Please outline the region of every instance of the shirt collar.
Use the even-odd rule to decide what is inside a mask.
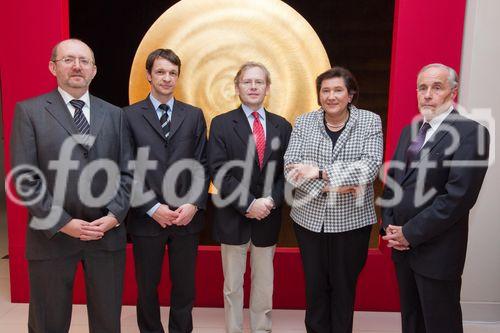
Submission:
[[[247,118],[249,118],[252,114],[254,111],[249,107],[244,104],[241,105],[241,106]],[[265,120],[265,111],[263,107],[262,107],[257,110],[257,111],[260,117],[258,117],[262,120]]]
[[[158,110],[159,107],[162,103],[155,98],[154,98],[152,94],[149,94],[149,96],[151,103],[152,103],[155,110]],[[169,110],[172,111],[173,111],[174,99],[172,96],[165,104],[169,106]]]
[[[428,122],[432,129],[437,129],[447,116],[453,111],[454,107],[455,106],[451,105],[448,110],[435,117],[429,121]]]
[[[70,101],[76,99],[60,87],[58,87],[58,90],[66,105],[70,105]],[[87,90],[84,95],[77,99],[80,100],[84,102],[86,106],[90,108],[90,99],[88,90]]]

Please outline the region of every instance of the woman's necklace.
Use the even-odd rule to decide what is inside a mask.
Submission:
[[[345,124],[348,118],[349,114],[347,112],[346,115],[345,119],[340,122],[336,123],[329,123],[325,117],[325,122],[328,128],[335,131],[336,130],[338,130],[345,126]]]

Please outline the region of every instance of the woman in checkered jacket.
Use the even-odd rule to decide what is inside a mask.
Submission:
[[[383,143],[380,117],[372,112],[356,108],[351,102],[357,97],[358,86],[354,77],[346,68],[334,67],[318,76],[316,80],[319,108],[297,118],[285,156],[285,177],[296,188],[291,213],[305,271],[307,311],[305,321],[307,332],[352,332],[354,302],[357,278],[366,261],[371,225],[377,222],[374,206],[373,182],[378,174],[383,155]]]

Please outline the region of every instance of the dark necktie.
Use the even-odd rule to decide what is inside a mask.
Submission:
[[[74,118],[73,118],[75,125],[80,133],[81,134],[85,136],[89,135],[90,130],[90,126],[88,122],[83,113],[83,108],[85,104],[85,102],[80,100],[71,100],[70,103],[75,109]]]
[[[167,112],[169,111],[169,106],[165,104],[160,104],[159,108],[160,108],[163,112],[160,118],[160,122],[165,138],[167,139],[169,135],[171,124],[170,119]]]
[[[257,151],[259,163],[259,167],[262,169],[263,165],[263,161],[265,149],[265,141],[266,143],[265,133],[262,125],[259,118],[259,113],[257,112],[253,112],[252,115],[254,116],[253,129],[253,133]]]
[[[419,152],[424,144],[425,139],[427,131],[432,127],[426,122],[424,122],[419,130],[417,135],[415,139],[411,142],[407,150],[406,155],[406,159],[407,167],[409,167],[411,162],[415,161]]]

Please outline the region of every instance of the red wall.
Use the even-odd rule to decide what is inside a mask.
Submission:
[[[415,83],[417,71],[424,65],[433,62],[442,62],[459,70],[466,0],[396,0],[390,83],[388,121],[386,140],[386,159],[392,155],[402,127],[416,114]],[[7,0],[2,2],[0,15],[1,35],[0,69],[3,123],[5,142],[5,159],[6,173],[9,169],[9,142],[14,106],[17,101],[46,92],[55,87],[55,81],[46,69],[52,45],[69,36],[68,11],[67,0]],[[397,311],[399,307],[396,283],[392,264],[386,247],[381,242],[380,249],[370,250],[368,261],[360,277],[356,306],[357,310],[388,311]],[[24,256],[25,243],[26,213],[24,209],[7,201],[11,287],[11,298],[13,302],[27,302],[29,298],[27,266]],[[277,252],[275,262],[275,290],[274,299],[276,308],[303,308],[305,303],[302,271],[298,249],[281,248]],[[222,295],[222,276],[219,247],[202,246],[199,252],[197,276],[197,306],[223,306]],[[124,300],[125,304],[135,304],[136,292],[131,249],[128,247]],[[83,277],[79,273],[75,287],[75,302],[85,303]],[[166,267],[161,289],[162,304],[168,304],[168,269]]]

